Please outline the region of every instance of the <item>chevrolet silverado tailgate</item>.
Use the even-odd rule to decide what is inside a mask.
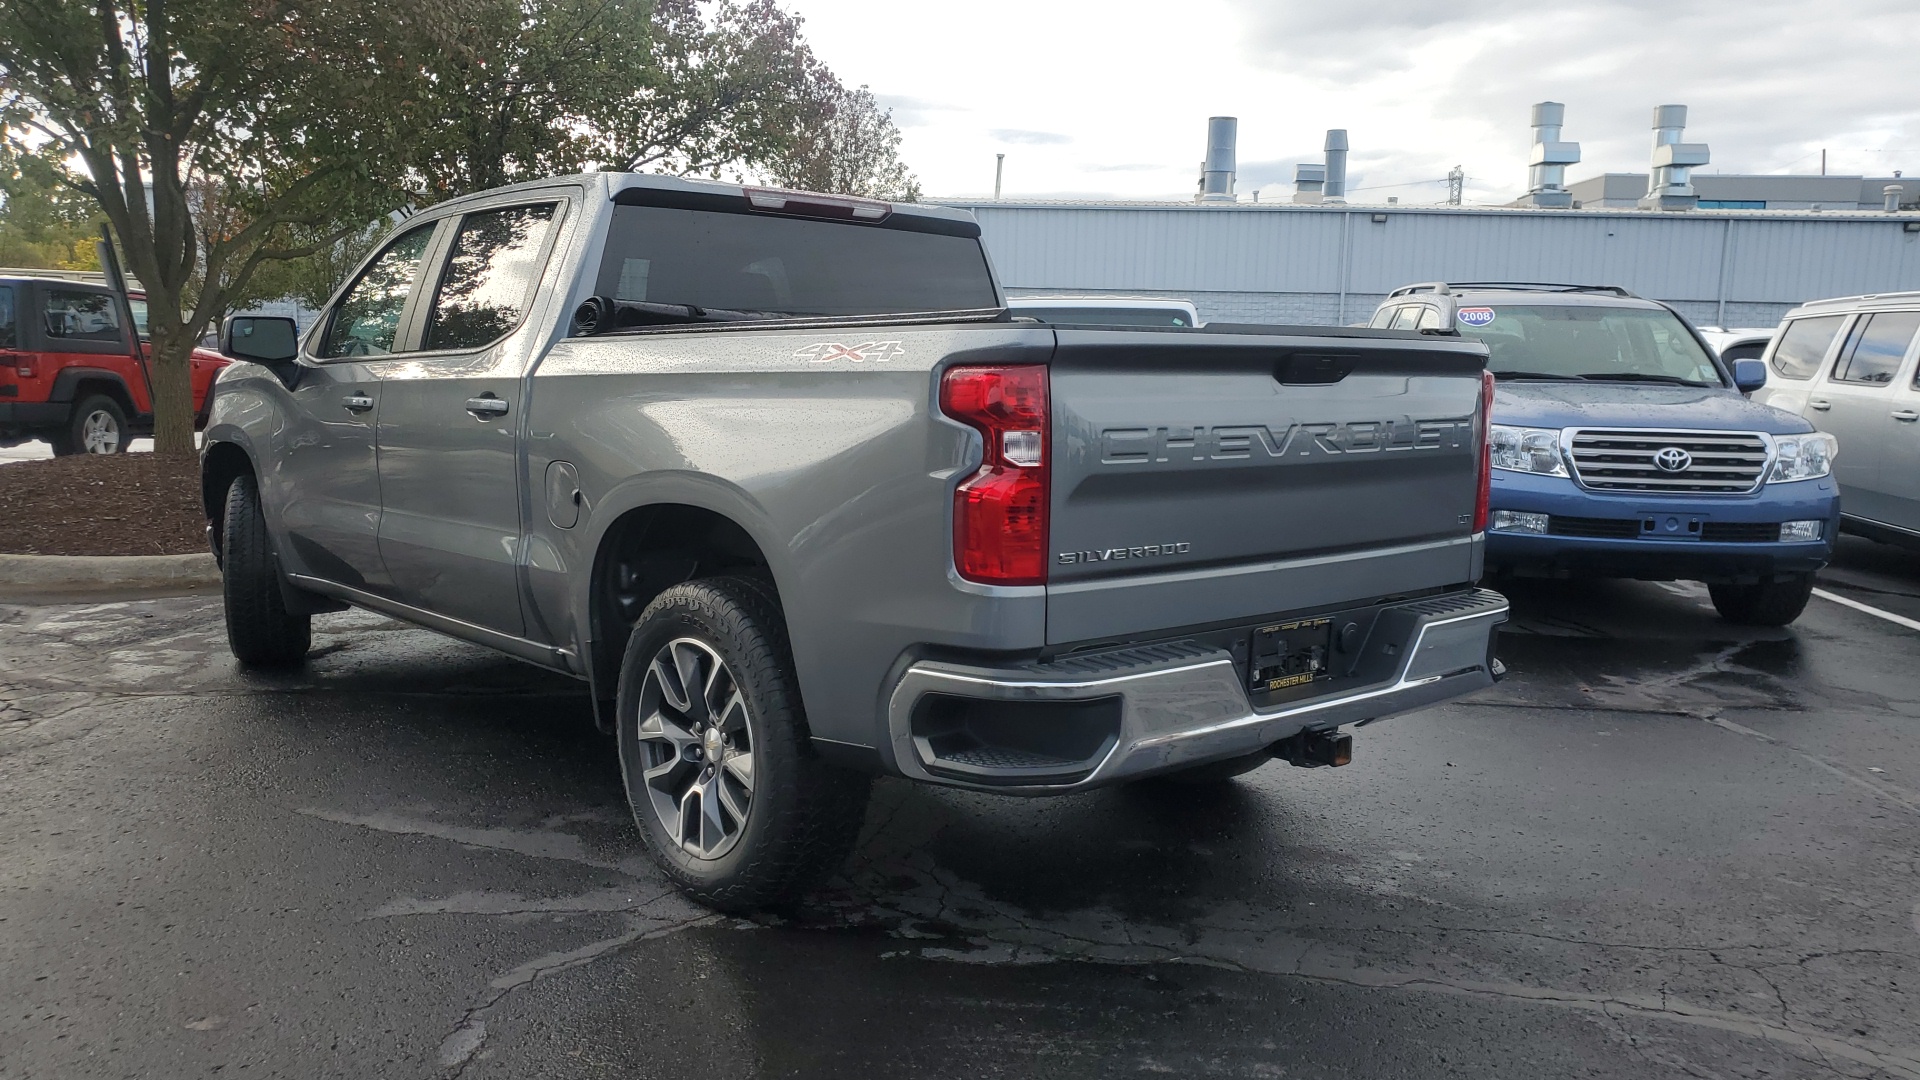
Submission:
[[[1473,518],[1480,480],[1482,348],[1474,343],[1343,330],[1305,336],[1062,329],[1050,370],[1052,425],[1048,641],[1061,644],[1292,613],[1470,583],[1479,575]]]

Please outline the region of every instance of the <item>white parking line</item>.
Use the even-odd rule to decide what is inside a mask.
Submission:
[[[1920,622],[1894,613],[1883,610],[1819,588],[1813,588],[1812,594],[1823,598],[1894,623],[1912,630],[1920,631]]]

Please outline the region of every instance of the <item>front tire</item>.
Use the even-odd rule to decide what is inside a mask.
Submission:
[[[248,473],[234,479],[227,490],[221,537],[224,607],[230,651],[244,667],[288,667],[302,663],[311,645],[311,616],[287,612],[278,565],[260,506],[255,479]]]
[[[54,454],[59,457],[86,454],[108,455],[126,452],[128,443],[127,421],[124,409],[110,397],[96,394],[84,398],[76,405],[65,428],[56,434],[52,441]]]
[[[837,869],[852,847],[863,821],[871,779],[821,762],[810,742],[783,618],[770,588],[752,578],[722,577],[682,583],[665,590],[648,605],[632,631],[620,670],[617,721],[622,771],[633,815],[652,858],[681,891],[718,911],[743,912],[795,902]]]
[[[1797,620],[1811,598],[1815,579],[1812,573],[1794,575],[1784,580],[1762,582],[1753,584],[1710,584],[1708,588],[1714,606],[1723,619],[1738,624],[1760,626],[1784,626]]]

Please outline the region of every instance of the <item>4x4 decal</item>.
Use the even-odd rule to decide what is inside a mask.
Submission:
[[[824,363],[843,360],[858,363],[869,361],[880,362],[896,358],[904,354],[904,348],[899,340],[865,342],[851,345],[835,342],[821,342],[808,345],[796,351],[793,355],[795,359],[805,359],[815,363]]]

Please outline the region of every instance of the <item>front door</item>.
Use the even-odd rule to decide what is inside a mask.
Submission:
[[[1894,437],[1895,379],[1920,326],[1920,312],[1882,311],[1859,317],[1833,364],[1827,381],[1810,393],[1808,404],[1817,425],[1839,440],[1834,472],[1841,488],[1843,513],[1876,521],[1891,521],[1893,508],[1885,477],[1888,441]]]
[[[291,395],[293,402],[270,473],[262,478],[268,504],[278,506],[285,542],[283,554],[290,570],[372,592],[384,592],[385,577],[377,540],[381,503],[374,433],[382,396],[381,361],[395,349],[409,299],[417,289],[420,269],[436,226],[429,224],[412,229],[395,239],[370,263],[331,311],[312,355],[306,357]]]
[[[418,330],[418,357],[386,367],[378,437],[382,494],[380,549],[398,600],[435,613],[509,635],[524,635],[519,583],[522,496],[517,454],[526,344],[517,333],[545,261],[560,204],[547,202],[470,212],[459,219]]]

